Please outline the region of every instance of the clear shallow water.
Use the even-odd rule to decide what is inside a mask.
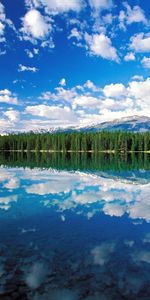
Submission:
[[[29,168],[1,166],[0,171],[0,299],[66,300],[141,299],[150,299],[150,170],[139,169],[133,170],[112,170],[106,171],[97,170],[79,171],[58,170],[54,168]]]

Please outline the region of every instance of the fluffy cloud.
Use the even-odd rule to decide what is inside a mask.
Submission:
[[[138,6],[134,6],[133,9],[132,9],[128,3],[126,3],[124,4],[127,10],[127,23],[129,24],[143,22],[141,23],[147,24],[147,21],[143,10]]]
[[[18,123],[20,120],[20,112],[11,108],[9,108],[9,109],[5,111],[1,111],[0,128],[0,134],[6,133],[7,132],[18,131],[19,129],[19,123]],[[12,101],[10,97],[9,101],[11,101],[6,103],[12,105]],[[15,104],[17,104],[16,102]]]
[[[144,36],[144,33],[137,33],[139,34],[135,35],[131,38],[131,42],[130,47],[132,49],[136,52],[150,52],[150,36]]]
[[[19,64],[18,72],[23,72],[27,71],[35,73],[39,70],[35,67],[25,66],[21,64]]]
[[[120,178],[119,179],[117,175],[110,178],[107,174],[104,178],[104,174],[97,176],[93,174],[88,174],[78,172],[74,174],[70,174],[71,178],[71,181],[67,186],[69,193],[69,197],[61,200],[61,201],[55,196],[54,200],[43,201],[44,205],[49,206],[57,206],[59,210],[63,212],[68,208],[74,210],[79,206],[80,214],[86,211],[85,207],[90,209],[91,214],[92,204],[97,202],[97,211],[101,210],[107,215],[119,217],[127,213],[129,214],[130,218],[135,219],[144,219],[149,222],[150,220],[149,190],[150,186],[148,180],[143,182],[143,174],[139,176],[138,180],[135,184],[135,179],[137,175],[132,174],[130,178]],[[93,253],[95,263],[102,265],[108,260],[103,253],[106,253],[109,247],[97,247]],[[42,195],[40,186],[38,188],[38,183],[27,188],[29,192],[33,190],[34,193],[38,193]],[[69,174],[63,172],[62,175],[69,177]],[[47,188],[45,185],[46,193],[49,188],[47,184]],[[52,182],[55,176],[51,175]],[[57,178],[62,178],[60,173]],[[44,192],[44,185],[43,183],[42,190]],[[90,187],[95,188],[95,190],[91,190]],[[71,183],[70,189],[69,187],[70,183]],[[56,194],[59,195],[59,192]],[[83,205],[83,209],[81,208]],[[113,252],[113,246],[112,249]]]
[[[75,28],[71,29],[71,32],[69,36],[68,35],[68,39],[75,38],[76,38],[77,41],[80,41],[82,38],[82,32],[77,29],[78,28]]]
[[[89,3],[91,7],[97,10],[103,10],[112,8],[113,4],[112,0],[89,0]]]
[[[128,89],[129,93],[131,96],[136,98],[137,99],[141,99],[143,103],[148,100],[149,102],[150,98],[150,78],[148,78],[144,81],[139,81],[141,82],[133,81],[129,83],[129,87]]]
[[[63,193],[68,193],[73,189],[75,189],[76,185],[77,175],[71,174],[69,174],[65,171],[60,174],[58,174],[52,173],[47,175],[47,178],[44,179],[44,182],[36,183],[32,184],[26,188],[26,192],[30,194],[42,195],[46,195],[50,194],[53,195]],[[50,179],[49,181],[49,176],[50,174]],[[63,178],[62,176],[63,174]]]
[[[11,104],[16,104],[18,103],[18,99],[17,98],[10,90],[6,89],[2,90],[0,90],[0,102]]]
[[[23,18],[22,21],[22,26],[21,30],[20,30],[22,34],[24,39],[27,40],[34,42],[37,40],[35,39],[42,40],[43,40],[48,37],[52,30],[52,27],[50,23],[49,18],[44,17],[39,11],[35,9],[30,9]]]
[[[66,79],[64,78],[62,78],[59,83],[59,85],[64,86],[66,86]]]
[[[42,94],[39,98],[39,99],[46,100],[60,101],[64,102],[62,101],[72,102],[74,98],[75,97],[77,96],[77,92],[76,92],[75,88],[70,89],[66,89],[63,87],[58,87],[56,88],[55,89],[55,93],[52,93],[48,91],[43,93]]]
[[[85,84],[84,83],[84,88],[88,88],[90,90],[94,92],[100,91],[101,90],[97,87],[96,86],[91,80],[87,80]]]
[[[91,80],[87,80],[83,86],[79,85],[76,86],[71,89],[67,89],[62,87],[59,87],[55,89],[55,93],[52,93],[48,91],[42,94],[39,98],[39,99],[44,100],[51,101],[55,101],[66,104],[64,103],[66,102],[74,108],[78,107],[76,106],[88,107],[92,108],[93,105],[93,107],[100,104],[99,97],[91,95],[89,94],[91,93],[95,93],[100,92],[100,88],[95,85]]]
[[[128,53],[124,56],[124,60],[127,61],[135,61],[135,57],[134,53],[130,52]]]
[[[92,249],[91,253],[93,257],[94,263],[95,264],[101,266],[102,266],[109,261],[111,254],[114,250],[115,246],[115,243],[113,242],[105,242],[100,245],[101,246],[96,246],[96,247]]]
[[[149,183],[145,185],[142,187],[144,188],[140,187],[140,191],[139,195],[138,195],[135,203],[131,205],[128,209],[129,216],[133,219],[137,219],[137,218],[141,219],[145,219],[148,222],[150,222],[150,211],[149,194],[150,185]]]
[[[26,0],[26,4],[28,8],[37,8],[41,6],[41,5],[45,6],[47,12],[55,14],[69,12],[69,11],[73,11],[78,13],[81,9],[85,7],[86,5],[85,1],[81,0],[62,0],[64,1],[58,0]],[[88,0],[89,4],[92,9],[101,11],[102,10],[107,10],[113,7],[113,1],[111,0]]]
[[[150,68],[150,57],[145,57],[145,55],[141,62],[145,68]]]
[[[123,216],[126,212],[126,208],[127,209],[126,205],[121,205],[117,203],[107,203],[104,207],[103,211],[106,215],[119,217]]]
[[[60,108],[62,107],[55,106],[39,105],[35,106],[37,105],[33,106],[27,106],[26,108],[26,112],[34,116],[44,117],[52,121],[54,122],[52,123],[58,123],[63,121],[64,125],[69,123],[73,124],[76,120],[76,117],[73,111],[68,107]]]
[[[0,197],[0,209],[7,210],[9,210],[11,208],[11,204],[14,202],[17,202],[18,200],[18,196],[16,195],[11,195],[7,197]]]
[[[67,12],[71,10],[77,12],[79,12],[81,9],[82,5],[82,1],[80,0],[62,0],[64,1],[60,0],[41,0],[42,3],[46,5],[49,10],[56,13],[60,13]]]
[[[118,63],[119,59],[117,54],[117,50],[112,46],[112,43],[109,37],[108,37],[102,33],[100,34],[95,34],[91,35],[87,34],[85,36],[85,40],[87,43],[87,45],[91,54],[94,55],[99,56],[105,59],[117,61]]]
[[[116,174],[108,174],[103,172],[98,174],[99,175],[75,171],[75,173],[63,171],[61,173],[51,169],[39,172],[39,169],[30,170],[30,169],[23,170],[21,169],[17,170],[10,169],[7,170],[1,166],[0,171],[0,181],[3,188],[11,189],[15,189],[19,188],[19,182],[21,178],[25,181],[24,186],[26,194],[32,194],[36,199],[36,195],[39,195],[41,203],[45,206],[49,207],[54,206],[59,211],[64,212],[69,209],[77,213],[84,214],[89,218],[93,216],[94,212],[101,211],[108,215],[119,217],[127,213],[131,219],[143,219],[150,223],[150,213],[149,192],[150,186],[149,179],[149,171],[130,172],[126,177]],[[104,253],[111,254],[107,251],[109,247],[105,243],[105,247],[101,245],[92,252],[95,264],[104,265],[108,260]],[[17,200],[16,196],[11,195],[10,197],[0,197],[0,208],[7,209],[11,208],[11,202],[16,202]],[[149,242],[149,236],[147,236],[144,242]],[[95,203],[96,210],[93,211],[93,204]],[[110,247],[113,251],[112,242]]]
[[[126,89],[124,85],[120,83],[116,83],[118,84],[113,84],[107,85],[104,87],[103,92],[106,97],[112,97],[116,98],[121,97],[126,95]]]
[[[100,100],[98,98],[86,95],[83,95],[79,96],[75,98],[74,99],[73,104],[73,108],[76,108],[78,106],[90,108],[90,109],[94,109],[95,111],[96,106],[99,106],[100,104]]]
[[[5,188],[13,190],[14,189],[18,189],[20,186],[20,180],[16,177],[12,178],[8,179],[7,177],[7,183],[4,184],[4,186]]]
[[[129,82],[130,83],[126,86],[121,83],[114,83],[106,85],[102,88],[98,86],[96,86],[93,82],[89,80],[82,85],[78,85],[70,89],[68,89],[61,87],[56,87],[54,94],[48,91],[42,94],[39,98],[42,100],[55,103],[57,101],[58,105],[69,106],[71,111],[75,113],[77,117],[76,119],[77,125],[84,126],[95,123],[99,123],[101,122],[134,115],[144,115],[149,116],[150,86],[150,80],[148,77],[145,81],[141,76],[136,76]]]
[[[48,130],[51,128],[61,127],[65,128],[69,126],[87,126],[91,124],[98,123],[135,115],[141,116],[142,115],[149,116],[150,110],[149,111],[150,91],[150,78],[144,80],[143,77],[135,75],[126,86],[121,83],[112,83],[103,87],[103,88],[94,84],[91,80],[87,80],[83,85],[78,85],[69,89],[62,86],[56,87],[53,92],[49,91],[43,92],[34,105],[28,105],[26,108],[18,125],[16,120],[19,120],[19,112],[11,108],[3,113],[4,118],[1,120],[0,128],[6,129],[8,132],[8,129],[17,130],[17,129],[23,131],[43,129]],[[17,98],[8,90],[2,90],[0,93],[0,101],[8,103],[12,105],[13,103],[17,104]],[[44,101],[43,105],[38,103],[39,100]],[[28,119],[30,119],[30,123],[29,125]],[[12,127],[12,123],[14,123],[13,129]],[[30,115],[34,117],[32,119]]]
[[[123,4],[125,9],[120,11],[119,16],[119,25],[120,29],[126,30],[126,25],[129,25],[133,23],[143,23],[145,25],[149,24],[146,18],[143,10],[137,5],[132,8],[131,7],[127,2],[124,2]]]
[[[9,121],[4,118],[1,118],[0,121],[0,134],[5,134],[6,132],[14,130],[14,128],[12,126],[12,122]]]
[[[5,9],[2,3],[0,1],[0,42],[3,43],[1,42],[6,42],[5,32],[7,27],[13,29],[15,32],[15,28],[14,25],[11,20],[7,18],[5,13]]]
[[[19,121],[20,119],[20,115],[19,111],[11,110],[9,110],[4,113],[4,114],[11,122],[15,123]]]

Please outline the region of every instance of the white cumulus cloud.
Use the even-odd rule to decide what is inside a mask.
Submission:
[[[121,83],[116,83],[118,84],[113,84],[107,85],[104,87],[103,92],[106,97],[112,97],[117,98],[123,96],[124,96],[128,93],[126,93],[126,89],[124,85]]]
[[[6,89],[2,90],[0,90],[0,102],[11,104],[16,104],[18,103],[18,99],[17,98],[10,90]]]
[[[139,33],[135,35],[131,38],[131,41],[130,48],[134,50],[136,52],[150,52],[150,36],[145,36],[144,33]]]
[[[54,125],[55,121],[58,125],[60,122],[61,126],[63,122],[63,125],[72,124],[77,121],[75,113],[68,107],[67,106],[62,108],[62,107],[55,106],[41,105],[36,105],[34,106],[27,106],[26,109],[26,113],[30,114],[34,116],[37,116],[46,118],[54,122],[53,123]]]
[[[145,55],[141,62],[142,63],[144,67],[149,69],[150,67],[150,57],[145,57]]]
[[[102,34],[95,34],[91,35],[87,34],[85,36],[85,40],[87,43],[87,45],[91,54],[94,55],[99,56],[105,59],[116,61],[118,62],[119,60],[116,48],[112,46],[112,43],[110,38],[105,35],[106,34],[100,33]]]
[[[29,40],[34,43],[37,40],[42,40],[46,39],[49,35],[51,33],[52,29],[51,22],[50,24],[49,18],[44,17],[39,11],[35,9],[32,9],[28,11],[22,19],[22,27],[20,30],[25,40]]]
[[[19,111],[13,110],[9,110],[4,113],[4,114],[10,121],[14,123],[19,121],[20,119],[20,115]]]
[[[145,25],[149,24],[148,23],[147,19],[146,19],[144,11],[142,10],[140,6],[137,5],[132,7],[126,2],[123,3],[124,9],[125,10],[121,10],[119,14],[119,25],[120,29],[126,30],[127,25],[129,25],[133,23],[143,23]]]
[[[112,8],[113,4],[112,0],[89,0],[89,3],[91,7],[97,10],[103,10]]]
[[[7,27],[10,28],[15,31],[15,27],[12,21],[6,17],[5,9],[4,5],[0,2],[0,41],[1,43],[6,42],[6,37],[5,35]]]
[[[124,57],[124,60],[127,61],[135,61],[135,54],[131,52],[127,53]]]
[[[81,10],[82,6],[82,1],[80,0],[62,0],[64,1],[60,0],[41,0],[42,3],[46,5],[49,10],[56,13],[60,13],[67,12],[71,10],[77,12],[79,12]]]

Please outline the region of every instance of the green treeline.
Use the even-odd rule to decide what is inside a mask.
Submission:
[[[34,133],[32,132],[28,133],[12,134],[8,135],[0,136],[0,150],[9,151],[13,150],[14,151],[38,151],[42,150],[49,151],[60,151],[64,152],[71,151],[77,152],[82,151],[84,152],[89,151],[97,152],[102,151],[129,152],[144,151],[150,151],[150,132],[140,133],[135,133],[118,131],[116,132],[111,132],[101,131],[103,132],[87,133],[65,133]]]

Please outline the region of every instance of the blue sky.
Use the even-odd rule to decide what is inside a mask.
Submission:
[[[73,126],[82,126],[134,115],[150,115],[149,103],[150,99],[150,5],[148,1],[140,0],[125,1],[113,0],[28,0],[21,1],[17,0],[11,1],[5,0],[0,2],[0,111],[1,115],[0,122],[0,132],[23,131]]]

